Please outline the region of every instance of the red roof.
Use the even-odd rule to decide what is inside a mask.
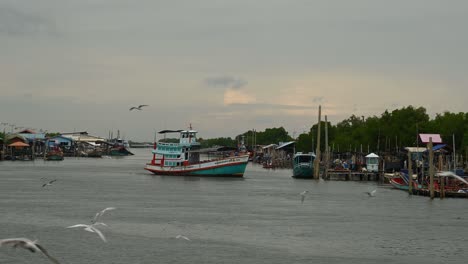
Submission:
[[[13,147],[29,147],[29,144],[28,144],[18,141],[19,142],[15,142],[8,145],[8,146]]]
[[[421,140],[422,143],[429,143],[429,139],[432,138],[432,143],[437,144],[443,143],[442,142],[442,140],[440,134],[419,134],[419,136]]]

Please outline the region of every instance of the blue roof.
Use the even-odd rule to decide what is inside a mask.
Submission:
[[[51,141],[55,139],[60,139],[66,141],[73,141],[73,139],[66,137],[58,135],[59,136],[55,136],[48,139]]]
[[[17,135],[20,135],[29,141],[31,141],[35,139],[45,139],[45,134],[41,133],[32,134],[30,133],[21,133]]]
[[[439,150],[440,149],[446,146],[446,144],[439,144],[434,146],[433,147],[433,151]]]

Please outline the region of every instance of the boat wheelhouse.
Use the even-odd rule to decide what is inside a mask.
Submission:
[[[313,178],[313,165],[315,158],[315,154],[311,153],[306,153],[298,152],[294,155],[293,160],[293,176],[291,177],[298,178]]]
[[[204,151],[201,147],[196,137],[197,131],[191,129],[189,130],[163,130],[158,134],[179,133],[179,143],[161,142],[155,143],[153,151],[153,157],[150,163],[145,166],[145,169],[157,175],[170,175],[193,176],[220,176],[243,177],[248,161],[249,155],[239,155],[238,152],[230,151],[229,153],[218,151],[212,148],[208,151]],[[207,153],[218,153],[213,158]]]

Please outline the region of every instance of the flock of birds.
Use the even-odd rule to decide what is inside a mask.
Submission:
[[[38,244],[38,240],[31,240],[27,238],[10,238],[6,239],[0,239],[0,247],[4,246],[12,246],[14,249],[19,247],[30,251],[34,253],[40,252],[46,256],[51,262],[57,264],[61,264],[56,258],[52,257],[44,247]],[[117,209],[114,207],[108,207],[96,213],[90,224],[78,224],[65,227],[68,228],[75,228],[82,227],[86,231],[97,234],[103,242],[107,242],[107,240],[101,231],[96,227],[100,225],[108,227],[108,225],[100,221],[100,219],[104,214],[105,212]],[[188,237],[182,235],[178,235],[174,238],[190,241]]]
[[[38,240],[31,240],[27,238],[9,238],[7,239],[0,239],[0,247],[4,246],[12,246],[14,249],[19,247],[30,251],[34,253],[40,252],[46,256],[51,262],[57,264],[61,264],[56,258],[52,257],[44,247],[38,244]],[[100,220],[107,211],[115,210],[115,207],[108,207],[100,211],[95,214],[90,224],[77,224],[65,227],[68,228],[83,228],[85,231],[97,234],[103,242],[107,242],[107,240],[103,233],[96,226],[103,226],[107,227],[109,226]],[[44,177],[40,179],[47,182],[42,183],[42,188],[52,185],[58,179],[48,180]],[[303,204],[309,191],[305,190],[300,193],[301,200],[301,204]],[[377,189],[375,189],[369,192],[363,192],[370,197],[375,197]],[[174,238],[189,241],[191,240],[187,237],[182,235],[178,235]],[[146,105],[140,105],[139,108],[140,108]]]
[[[5,246],[11,246],[14,248],[22,248],[30,251],[34,253],[40,252],[46,256],[51,262],[57,264],[61,264],[56,258],[52,257],[44,247],[38,244],[38,240],[32,240],[28,238],[8,238],[6,239],[0,239],[0,247]],[[86,231],[97,234],[103,242],[108,242],[102,231],[97,228],[97,226],[103,226],[107,227],[109,226],[100,220],[107,211],[115,210],[117,207],[108,207],[100,211],[95,214],[90,224],[77,224],[65,227],[68,228],[82,228]],[[42,188],[53,185],[52,184],[57,181],[57,179],[49,180],[46,178],[41,178],[41,180],[45,180],[46,182],[42,184]],[[188,237],[182,235],[178,235],[174,238],[190,241]]]
[[[38,240],[31,240],[27,238],[10,238],[6,239],[0,239],[0,247],[5,245],[7,246],[9,245],[15,248],[19,247],[30,251],[34,253],[39,252],[43,254],[52,262],[56,264],[61,264],[56,258],[52,257],[44,247],[38,244]],[[68,228],[84,227],[84,230],[89,232],[96,233],[104,242],[108,242],[105,237],[100,230],[95,227],[99,225],[108,226],[104,223],[98,221],[103,215],[106,211],[117,209],[114,207],[108,207],[97,213],[96,214],[89,225],[87,224],[79,224],[71,226],[65,227]],[[43,185],[43,187],[50,184],[56,180],[53,180],[48,183]]]

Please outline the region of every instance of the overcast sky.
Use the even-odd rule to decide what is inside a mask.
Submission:
[[[352,114],[369,116],[410,105],[425,107],[431,115],[445,111],[466,112],[468,100],[468,1],[442,0],[237,0],[233,1],[211,0],[164,1],[148,0],[0,0],[0,122],[7,122],[22,126],[63,132],[86,131],[99,136],[107,136],[111,129],[132,140],[152,140],[154,130],[187,128],[190,122],[201,138],[233,137],[247,130],[282,126],[296,136],[317,121],[318,105],[322,105],[322,111],[334,125]],[[141,111],[129,111],[130,107],[141,104],[151,105]]]

